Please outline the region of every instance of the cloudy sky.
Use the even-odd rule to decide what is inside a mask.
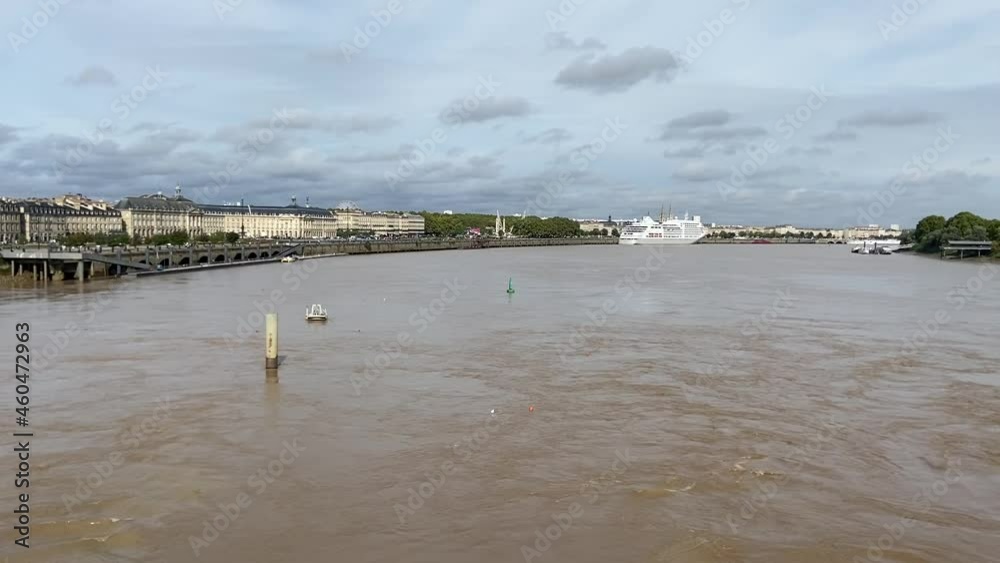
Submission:
[[[923,215],[968,210],[1000,218],[1000,7],[995,0],[842,0],[834,3],[783,0],[510,0],[488,3],[441,0],[377,0],[334,2],[305,0],[53,0],[46,15],[35,0],[0,3],[2,29],[0,111],[0,195],[48,196],[71,192],[109,199],[182,187],[184,194],[201,201],[285,204],[293,196],[327,207],[351,199],[367,209],[458,210],[586,217],[635,217],[666,205],[700,214],[705,222],[837,226],[867,222],[912,224]]]

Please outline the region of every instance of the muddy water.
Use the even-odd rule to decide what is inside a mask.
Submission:
[[[31,393],[31,550],[13,547],[13,455],[5,440],[3,555],[14,561],[297,561],[567,561],[786,562],[819,561],[994,561],[1000,544],[1000,275],[980,266],[906,256],[852,256],[845,247],[697,246],[666,251],[611,247],[490,250],[352,257],[165,276],[134,281],[52,287],[46,292],[5,292],[0,299],[6,337],[0,357],[12,364],[14,322],[30,322],[34,350]],[[262,309],[279,310],[282,364],[277,384],[265,382]],[[303,309],[314,301],[328,306],[329,324],[306,324]],[[0,394],[13,429],[13,383]],[[511,276],[516,294],[504,293]]]

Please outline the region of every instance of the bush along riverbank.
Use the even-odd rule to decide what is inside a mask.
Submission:
[[[938,253],[951,241],[990,241],[992,248],[992,256],[993,260],[1000,259],[1000,219],[987,219],[965,211],[959,213],[948,219],[939,215],[931,215],[920,220],[914,230],[904,234],[902,243],[913,243],[915,252],[928,253]]]

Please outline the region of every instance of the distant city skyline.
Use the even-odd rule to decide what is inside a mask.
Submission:
[[[706,222],[843,226],[867,223],[914,225],[922,216],[967,211],[1000,218],[1000,160],[994,136],[1000,125],[994,101],[1000,98],[1000,15],[993,0],[900,3],[848,0],[803,8],[794,1],[723,0],[714,4],[638,0],[570,2],[520,0],[487,6],[454,1],[367,2],[151,0],[138,4],[70,2],[46,16],[37,3],[3,3],[0,14],[7,23],[2,58],[8,87],[0,96],[0,190],[19,197],[80,193],[109,200],[181,186],[190,198],[210,204],[243,200],[283,206],[293,194],[325,207],[350,199],[367,209],[494,211],[572,217],[640,216],[665,203],[703,217]]]

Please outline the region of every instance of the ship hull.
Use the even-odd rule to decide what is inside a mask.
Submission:
[[[694,239],[679,239],[657,238],[629,238],[627,239],[619,238],[619,245],[690,245],[698,242],[702,238]]]

